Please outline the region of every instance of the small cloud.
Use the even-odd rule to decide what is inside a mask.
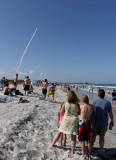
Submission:
[[[16,71],[16,68],[12,68],[12,70]]]
[[[25,76],[29,74],[26,72],[19,72],[18,74],[21,76]]]
[[[25,72],[20,72],[18,73],[20,77],[20,78],[24,78],[25,76],[34,77],[32,76],[36,75],[36,71],[33,69],[29,70],[31,71]]]
[[[36,71],[33,69],[32,68],[29,72],[30,74],[34,74]]]
[[[40,73],[40,76],[43,76],[44,74],[45,73]]]
[[[7,74],[4,72],[0,72],[1,75]]]

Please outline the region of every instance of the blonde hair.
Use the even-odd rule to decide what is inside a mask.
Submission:
[[[81,98],[83,102],[88,104],[89,103],[89,99],[87,95],[83,94]]]
[[[70,91],[68,95],[68,100],[67,98],[68,103],[74,102],[73,103],[79,102],[79,100],[75,92],[74,91]]]

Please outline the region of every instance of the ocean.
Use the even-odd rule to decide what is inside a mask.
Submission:
[[[97,97],[98,88],[103,89],[104,89],[105,93],[105,98],[111,102],[112,104],[112,93],[115,88],[116,91],[116,84],[72,84],[74,85],[70,84],[70,88],[74,89],[73,88],[73,86],[78,86],[78,91],[81,95],[84,94],[88,95],[89,99],[91,99],[91,101],[94,101]],[[116,105],[115,107],[115,112],[116,110]]]
[[[104,90],[106,94],[106,96],[111,97],[112,93],[115,88],[116,91],[116,84],[85,84],[81,85],[78,85],[79,88],[88,92],[89,92],[90,89],[90,92],[96,93],[97,95],[98,88],[103,89],[104,89]],[[109,94],[108,92],[109,89]]]

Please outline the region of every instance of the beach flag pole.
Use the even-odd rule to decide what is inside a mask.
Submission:
[[[17,67],[17,72],[15,73],[18,73],[21,66],[22,61],[27,50],[31,42],[35,35],[37,31],[37,28],[36,28],[32,36],[25,49],[22,56],[20,61],[19,64],[18,69]]]

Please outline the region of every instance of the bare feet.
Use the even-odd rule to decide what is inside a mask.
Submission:
[[[71,155],[73,155],[75,153],[71,151]]]
[[[86,156],[85,155],[81,155],[80,160],[85,160],[86,158]]]
[[[52,143],[48,145],[51,147],[55,147],[54,146]]]

